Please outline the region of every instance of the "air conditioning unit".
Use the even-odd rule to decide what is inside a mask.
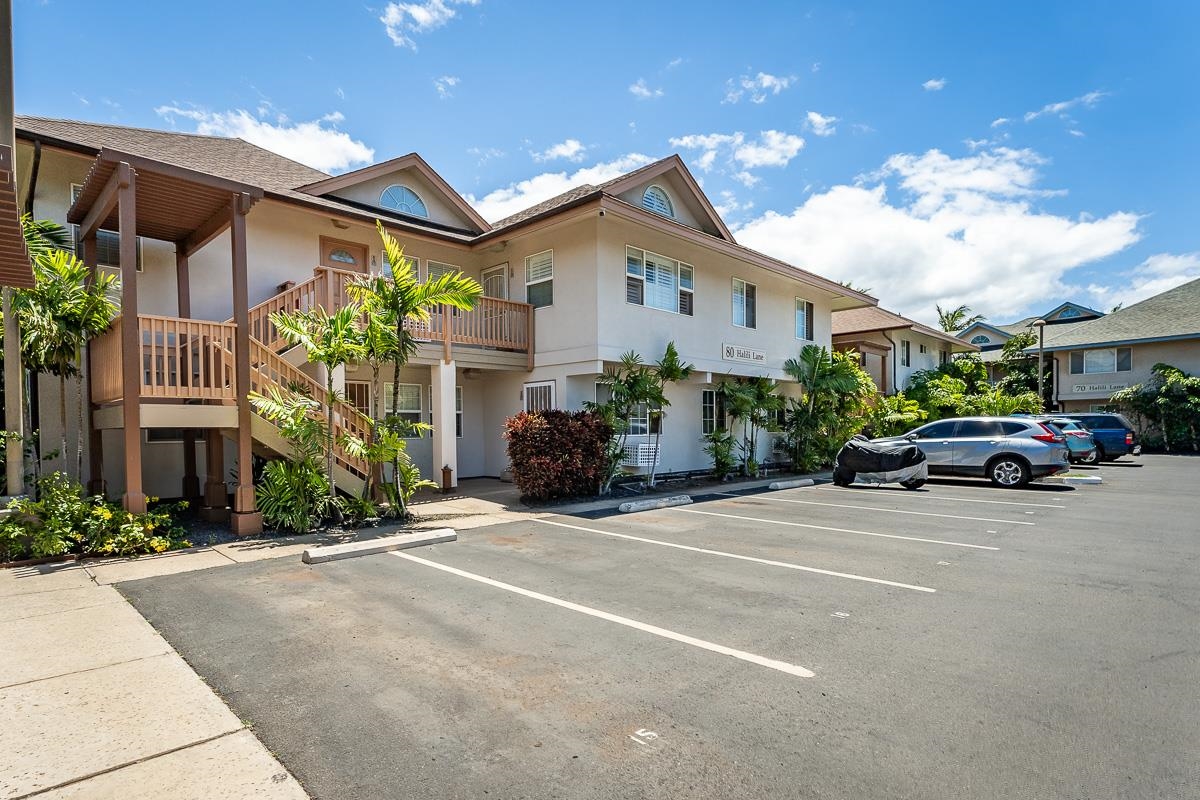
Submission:
[[[627,444],[624,449],[624,455],[623,466],[639,468],[648,468],[659,464],[660,449],[658,445],[650,443],[638,443],[636,444]]]

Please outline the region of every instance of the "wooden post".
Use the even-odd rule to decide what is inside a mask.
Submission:
[[[137,296],[136,174],[127,162],[117,164],[118,187],[119,251],[121,277],[122,311],[121,329],[123,374],[123,426],[125,473],[125,493],[122,501],[126,510],[142,514],[146,509],[146,500],[142,484],[142,450],[141,445],[140,398],[143,368],[141,336],[139,326]]]
[[[253,535],[263,532],[262,515],[256,509],[253,479],[252,432],[252,410],[249,399],[250,381],[250,345],[249,334],[246,217],[251,205],[249,194],[234,194],[231,201],[231,224],[230,233],[232,256],[234,317],[236,323],[235,342],[235,389],[237,393],[238,425],[237,437],[238,479],[231,518],[231,530],[238,535]]]
[[[3,312],[4,340],[5,426],[7,430],[17,433],[23,433],[23,374],[18,323],[12,308],[13,288],[5,286],[3,290]],[[25,494],[24,479],[24,441],[20,438],[8,438],[5,442],[7,493],[10,497]]]
[[[888,386],[888,361],[889,357],[886,353],[881,355],[881,393],[886,395],[889,391]]]
[[[450,306],[443,305],[441,308],[443,332],[443,361],[447,364],[451,363],[452,359],[452,349],[453,321],[452,310]]]
[[[224,466],[224,439],[219,430],[209,429],[206,433],[206,479],[204,495],[204,508],[202,514],[206,520],[213,522],[222,522],[228,520],[228,496],[223,476]]]
[[[90,344],[89,342],[86,363],[87,384],[81,386],[86,412],[85,422],[88,432],[89,478],[87,488],[88,494],[106,496],[106,483],[103,472],[102,432],[94,427],[92,420],[91,384],[92,366],[90,360]],[[83,259],[88,271],[88,287],[94,282],[97,265],[97,239],[94,233],[83,240]]]
[[[196,503],[200,498],[200,484],[196,469],[196,430],[191,428],[183,430],[183,445],[184,473],[182,483],[182,496],[190,503]],[[190,281],[188,256],[183,242],[179,242],[176,247],[177,295],[177,313],[180,318],[191,318],[190,299]],[[180,342],[181,360],[179,367],[181,374],[186,370],[190,371],[194,368],[190,357],[191,342]]]

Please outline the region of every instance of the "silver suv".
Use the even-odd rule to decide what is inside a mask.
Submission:
[[[913,442],[926,454],[929,473],[986,477],[999,486],[1013,488],[1023,486],[1032,480],[1069,470],[1069,452],[1063,436],[1048,425],[1027,418],[1015,417],[965,417],[940,420],[924,425],[902,436],[874,440],[884,442]]]

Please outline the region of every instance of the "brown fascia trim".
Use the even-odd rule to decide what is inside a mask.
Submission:
[[[830,334],[834,338],[848,336],[857,336],[875,333],[882,333],[895,330],[908,330],[913,327],[910,325],[897,325],[894,326],[857,330],[837,332]]]
[[[746,247],[694,229],[675,221],[664,218],[652,212],[638,208],[617,198],[603,193],[601,207],[631,221],[641,223],[694,243],[709,247],[784,277],[801,281],[835,295],[860,301],[858,307],[878,305],[878,300],[871,296]]]
[[[519,222],[500,228],[485,232],[471,241],[472,247],[478,247],[496,238],[506,238],[512,236],[531,232],[524,229],[550,218],[589,204],[595,203],[604,193],[598,189],[580,197],[539,213]]]

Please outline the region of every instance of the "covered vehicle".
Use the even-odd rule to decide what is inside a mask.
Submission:
[[[833,472],[833,483],[839,486],[847,486],[857,480],[869,483],[898,483],[908,489],[916,489],[924,485],[928,476],[928,466],[925,454],[917,445],[906,442],[874,442],[858,434],[845,444],[837,455]]]

